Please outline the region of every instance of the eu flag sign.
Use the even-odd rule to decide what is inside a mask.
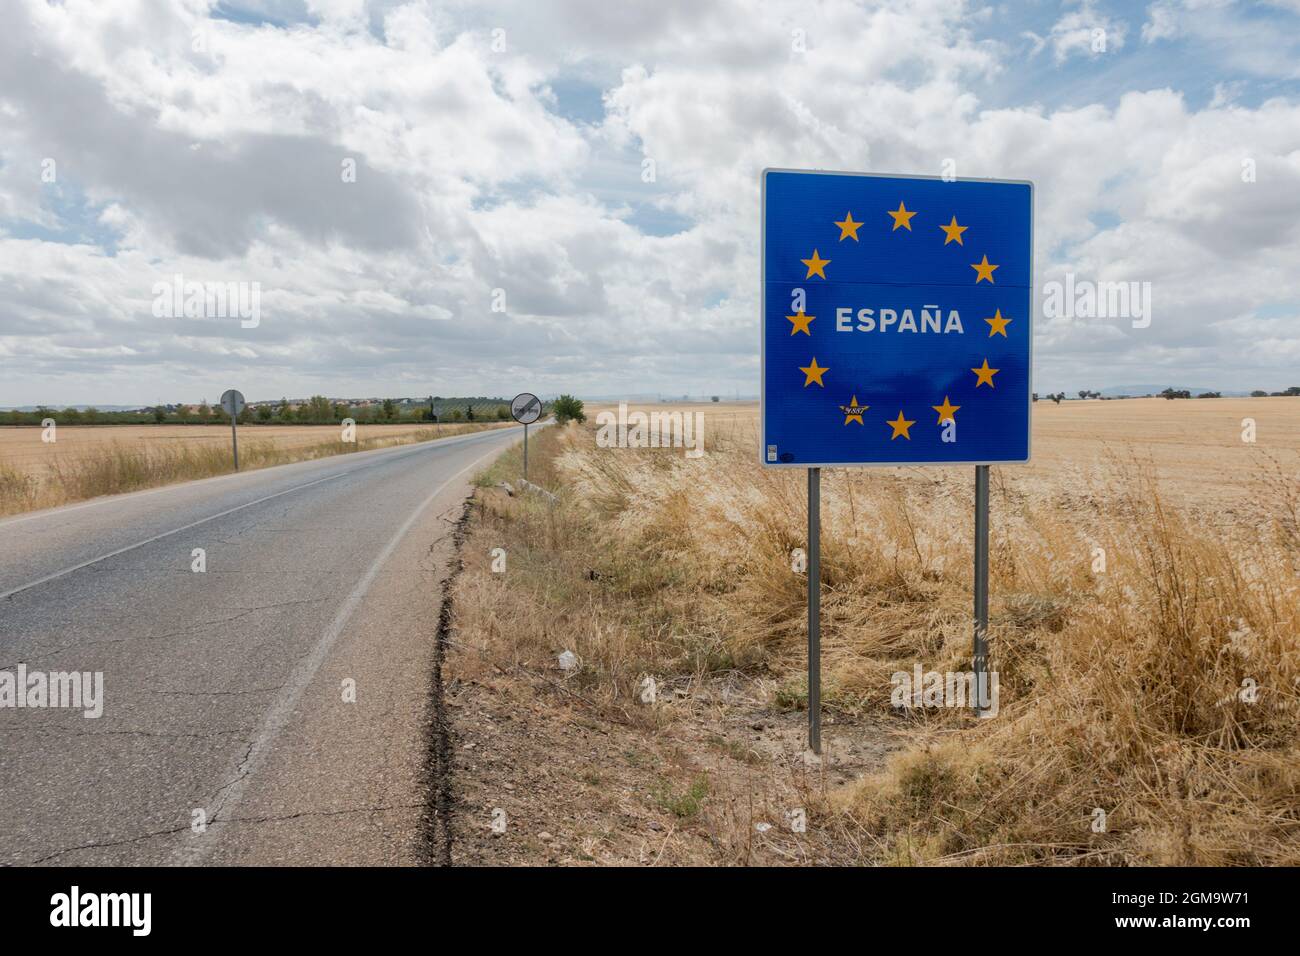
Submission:
[[[761,460],[770,467],[821,467],[866,465],[985,464],[1028,461],[1030,452],[1032,227],[1032,183],[769,169],[763,172]]]

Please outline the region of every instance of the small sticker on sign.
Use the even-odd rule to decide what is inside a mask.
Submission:
[[[767,445],[767,461],[772,462],[777,461],[778,454],[776,445]]]

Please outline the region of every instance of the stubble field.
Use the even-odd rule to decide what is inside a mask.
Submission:
[[[56,426],[52,441],[44,441],[42,427],[0,426],[0,515],[65,504],[72,501],[227,473],[234,469],[230,425],[109,425],[105,426]],[[340,425],[239,426],[240,468],[248,469],[457,435],[486,428],[503,427],[499,422],[412,425],[358,425],[354,442],[343,442]]]

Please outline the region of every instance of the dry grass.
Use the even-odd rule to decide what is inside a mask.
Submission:
[[[223,474],[234,471],[228,426],[126,426],[64,427],[59,427],[56,443],[43,444],[40,428],[0,427],[0,514],[10,514],[92,498]],[[412,426],[359,426],[355,443],[343,443],[339,426],[242,427],[239,446],[241,469],[246,470],[402,444],[415,443],[503,426],[495,422]]]
[[[1078,405],[1068,430],[1058,408],[1036,413],[1036,466],[993,470],[992,661],[1001,678],[1000,716],[982,721],[956,710],[893,712],[889,700],[894,670],[967,670],[970,651],[970,469],[829,471],[823,477],[824,699],[833,712],[879,716],[909,730],[909,744],[883,770],[819,801],[820,827],[840,832],[863,861],[904,863],[1300,864],[1300,613],[1297,457],[1293,446],[1219,441],[1178,416],[1220,416],[1234,432],[1243,409],[1218,410],[1210,403],[1090,403],[1101,418],[1129,415],[1154,438],[1139,445],[1110,427],[1098,434]],[[590,427],[547,430],[534,445],[532,478],[560,494],[559,505],[489,493],[477,544],[508,547],[510,587],[471,555],[458,606],[460,634],[478,647],[540,670],[564,648],[577,652],[583,667],[570,689],[624,721],[664,721],[663,711],[631,706],[641,676],[654,673],[666,688],[693,687],[737,673],[771,683],[773,706],[799,706],[803,698],[804,578],[790,570],[790,551],[804,545],[804,472],[762,470],[756,463],[754,419],[733,416],[708,430],[709,453],[695,461],[675,452],[596,449]],[[1300,404],[1270,399],[1236,403],[1259,420],[1262,434],[1291,434]],[[1214,473],[1199,487],[1193,468],[1214,462]],[[1098,808],[1107,814],[1103,832],[1092,829]]]

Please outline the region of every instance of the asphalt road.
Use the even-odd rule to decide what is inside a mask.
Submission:
[[[415,864],[423,859],[419,823],[425,800],[422,776],[434,637],[451,534],[475,469],[523,435],[518,427],[191,482],[0,521],[0,673],[103,672],[103,716],[88,719],[81,709],[0,707],[0,864]],[[206,571],[192,570],[198,548],[205,550]]]

